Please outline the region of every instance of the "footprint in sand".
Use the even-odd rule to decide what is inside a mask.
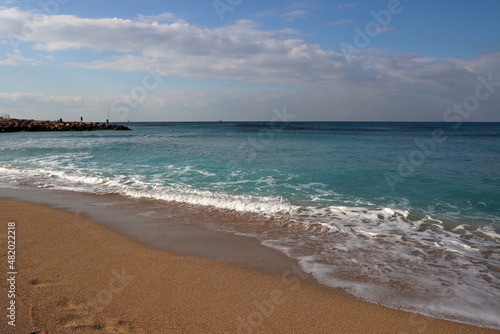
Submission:
[[[131,322],[123,320],[106,319],[91,312],[89,312],[88,308],[82,306],[66,298],[62,298],[56,305],[63,314],[67,314],[58,320],[58,324],[64,328],[71,331],[76,332],[80,331],[84,333],[87,332],[93,332],[98,331],[104,333],[145,333],[142,329],[136,328]]]
[[[63,284],[59,282],[53,282],[49,281],[43,282],[37,278],[35,278],[29,280],[29,284],[35,287],[36,288],[40,288],[50,286],[57,286]]]
[[[103,333],[144,333],[143,329],[136,329],[132,323],[127,321],[121,320],[103,319],[99,320],[87,319],[79,319],[72,316],[69,316],[65,318],[60,320],[64,328],[70,329],[75,331],[80,330],[89,330],[93,331],[97,330]]]

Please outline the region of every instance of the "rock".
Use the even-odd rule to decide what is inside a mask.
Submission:
[[[49,121],[30,120],[20,119],[0,119],[0,132],[38,131],[84,131],[107,130],[132,130],[124,125],[107,124],[95,122],[71,122]]]

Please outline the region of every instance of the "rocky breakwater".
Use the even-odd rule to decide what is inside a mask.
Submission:
[[[22,119],[0,119],[0,132],[38,131],[84,131],[107,130],[132,130],[124,125],[109,124],[94,122],[75,122],[53,121],[28,120]]]

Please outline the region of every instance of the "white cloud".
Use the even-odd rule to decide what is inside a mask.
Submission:
[[[130,109],[126,112],[114,112],[111,106],[122,98],[120,96],[100,97],[65,96],[54,96],[39,94],[14,93],[10,94],[0,93],[0,113],[8,113],[14,118],[52,119],[77,120],[81,116],[90,121],[102,121],[108,118],[115,122],[154,120],[165,121],[228,120],[271,120],[273,116],[272,110],[276,108],[280,110],[286,105],[290,114],[298,115],[296,120],[375,120],[388,111],[387,106],[398,106],[399,100],[395,105],[369,93],[370,101],[359,99],[352,101],[350,97],[340,95],[317,95],[279,92],[257,93],[236,93],[193,91],[178,91],[152,94],[141,104],[136,108]],[[426,115],[415,113],[411,120],[424,120]],[[386,119],[390,120],[394,115],[388,114]],[[123,102],[119,107],[127,106]],[[419,107],[427,105],[421,103]]]
[[[128,120],[168,120],[172,121],[193,120],[243,120],[264,120],[273,118],[272,109],[277,108],[281,109],[285,104],[290,103],[296,106],[299,104],[306,105],[307,97],[289,93],[234,93],[195,91],[177,91],[152,94],[141,104],[134,108],[129,108],[128,112],[114,112],[113,105],[120,107],[127,105],[118,101],[123,101],[121,96],[99,97],[65,96],[53,96],[41,94],[13,93],[9,94],[0,93],[0,113],[10,113],[11,117],[18,118],[57,119],[76,120],[81,116],[88,120],[102,121],[109,117],[110,121],[124,122]],[[17,114],[14,109],[19,111]]]
[[[348,24],[351,24],[355,22],[353,20],[345,19],[341,19],[343,20],[339,20],[328,23],[329,26],[340,26]]]
[[[256,13],[250,15],[250,17],[261,18],[271,16],[278,15],[279,11],[276,9],[270,9],[265,11]]]
[[[167,12],[157,15],[145,15],[139,14],[138,16],[138,20],[142,22],[150,23],[171,22],[178,21],[182,21],[177,18],[175,14]]]
[[[36,49],[54,52],[58,50],[85,48],[116,51],[119,55],[108,59],[100,59],[78,66],[99,69],[132,70],[145,69],[144,64],[158,63],[165,74],[171,73],[191,78],[209,78],[239,80],[257,82],[302,83],[328,80],[343,77],[352,65],[347,65],[343,56],[332,51],[324,51],[317,45],[310,45],[299,39],[278,39],[277,37],[297,32],[289,29],[277,31],[261,30],[255,21],[241,20],[232,25],[214,29],[205,29],[178,22],[167,24],[157,24],[113,18],[109,19],[86,19],[65,15],[56,15],[50,17],[37,25],[36,33],[26,39],[35,44]],[[16,25],[21,32],[23,23],[29,18],[29,14],[18,10],[0,10],[0,36],[6,36]]]
[[[435,60],[431,58],[419,58],[412,54],[388,55],[373,55],[367,56],[366,64],[376,72],[381,73],[390,80],[394,84],[398,82],[405,85],[404,89],[408,90],[411,87],[418,87],[417,92],[421,93],[425,91],[428,94],[439,96],[446,99],[450,98],[459,101],[465,95],[470,95],[478,84],[478,78],[481,73],[499,75],[500,63],[500,52],[496,52],[487,54],[466,61],[454,59]],[[490,71],[480,71],[483,64],[488,64]],[[391,89],[398,91],[397,86]]]
[[[434,61],[437,59],[434,57],[418,57],[411,59],[411,61],[416,62],[425,63]]]
[[[368,68],[380,77],[375,79],[377,87],[368,83],[360,84],[354,76],[344,82],[345,89],[338,88],[332,91],[323,91],[319,89],[302,93],[294,92],[247,92],[165,91],[156,90],[150,93],[145,100],[126,114],[113,112],[112,104],[117,101],[124,101],[122,96],[127,95],[98,97],[88,96],[53,96],[42,94],[10,93],[0,93],[0,113],[9,113],[13,117],[25,118],[78,120],[81,115],[88,120],[102,121],[108,118],[113,121],[140,120],[186,121],[207,120],[267,120],[273,118],[272,110],[287,105],[290,113],[298,115],[296,120],[333,120],[346,121],[350,120],[407,121],[441,121],[445,111],[455,103],[461,103],[466,96],[474,94],[479,81],[476,74],[463,70],[451,61],[434,63],[429,67],[423,62],[414,61],[415,55],[408,55],[395,56],[375,55],[379,68]],[[481,103],[481,109],[467,120],[471,121],[500,121],[497,107],[500,103],[500,94],[492,94],[488,100]],[[485,57],[494,59],[494,54]],[[483,59],[474,59],[481,64]],[[412,80],[404,77],[409,74]],[[500,80],[497,76],[495,82]],[[394,84],[395,79],[399,85]]]
[[[294,86],[331,97],[325,100],[313,94],[320,102],[310,102],[326,112],[333,105],[352,112],[353,106],[371,108],[381,99],[381,105],[404,105],[409,101],[419,102],[423,96],[439,105],[446,105],[443,101],[458,100],[476,86],[478,73],[497,71],[500,67],[500,52],[488,54],[468,60],[419,58],[417,54],[400,54],[384,55],[378,50],[376,55],[369,49],[359,49],[348,63],[341,53],[323,49],[318,45],[308,44],[304,40],[290,37],[299,33],[290,29],[275,31],[261,29],[258,23],[250,20],[241,20],[231,25],[218,28],[205,28],[191,25],[183,21],[167,22],[176,18],[168,13],[155,17],[141,16],[139,20],[129,20],[114,18],[87,19],[69,15],[56,15],[33,20],[33,13],[12,9],[0,8],[0,38],[9,38],[13,32],[26,41],[28,47],[53,52],[69,49],[109,50],[114,55],[103,58],[100,52],[95,52],[95,59],[86,63],[73,63],[72,65],[94,70],[144,71],[149,67],[157,68],[163,75],[172,74],[194,79],[216,79],[263,83],[276,83]],[[0,64],[7,65],[37,62],[18,53],[10,53]],[[188,98],[196,98],[211,105],[218,105],[204,95],[191,95],[186,93],[178,101],[196,108]],[[25,22],[33,22],[35,29],[27,33]],[[307,99],[288,96],[289,101],[299,102]],[[226,100],[236,103],[235,95],[225,95]],[[54,98],[49,100],[49,105],[62,102]],[[379,33],[391,31],[394,27],[388,27]],[[154,100],[152,96],[148,101],[155,108]],[[96,103],[107,104],[100,100],[90,99]],[[73,101],[69,98],[68,103],[83,103]],[[311,109],[301,102],[305,109]],[[389,96],[392,100],[382,99]],[[257,98],[253,96],[246,101]],[[170,101],[176,100],[169,96]]]
[[[17,51],[18,52],[7,53],[5,58],[4,59],[0,59],[0,66],[11,66],[30,65],[36,65],[40,62],[36,60],[31,58],[27,58],[23,56],[21,52]]]
[[[446,60],[452,62],[457,65],[455,66],[462,67],[468,71],[475,72],[491,72],[500,75],[500,50],[499,50],[473,58],[469,60],[451,59]]]
[[[391,32],[395,30],[395,27],[393,26],[390,26],[386,27],[374,28],[372,31],[377,34],[383,34]]]
[[[287,21],[292,21],[298,19],[302,19],[306,18],[309,13],[308,11],[304,10],[296,10],[288,12],[287,12],[281,15]]]

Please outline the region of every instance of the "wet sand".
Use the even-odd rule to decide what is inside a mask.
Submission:
[[[84,216],[25,202],[0,200],[0,229],[2,269],[7,274],[7,223],[13,220],[16,224],[16,328],[7,325],[6,311],[9,287],[6,280],[2,279],[1,332],[10,333],[329,333],[499,333],[497,331],[426,317],[362,302],[343,293],[314,284],[291,261],[269,272],[193,256],[181,255],[148,247],[112,230],[107,226],[92,221]]]

